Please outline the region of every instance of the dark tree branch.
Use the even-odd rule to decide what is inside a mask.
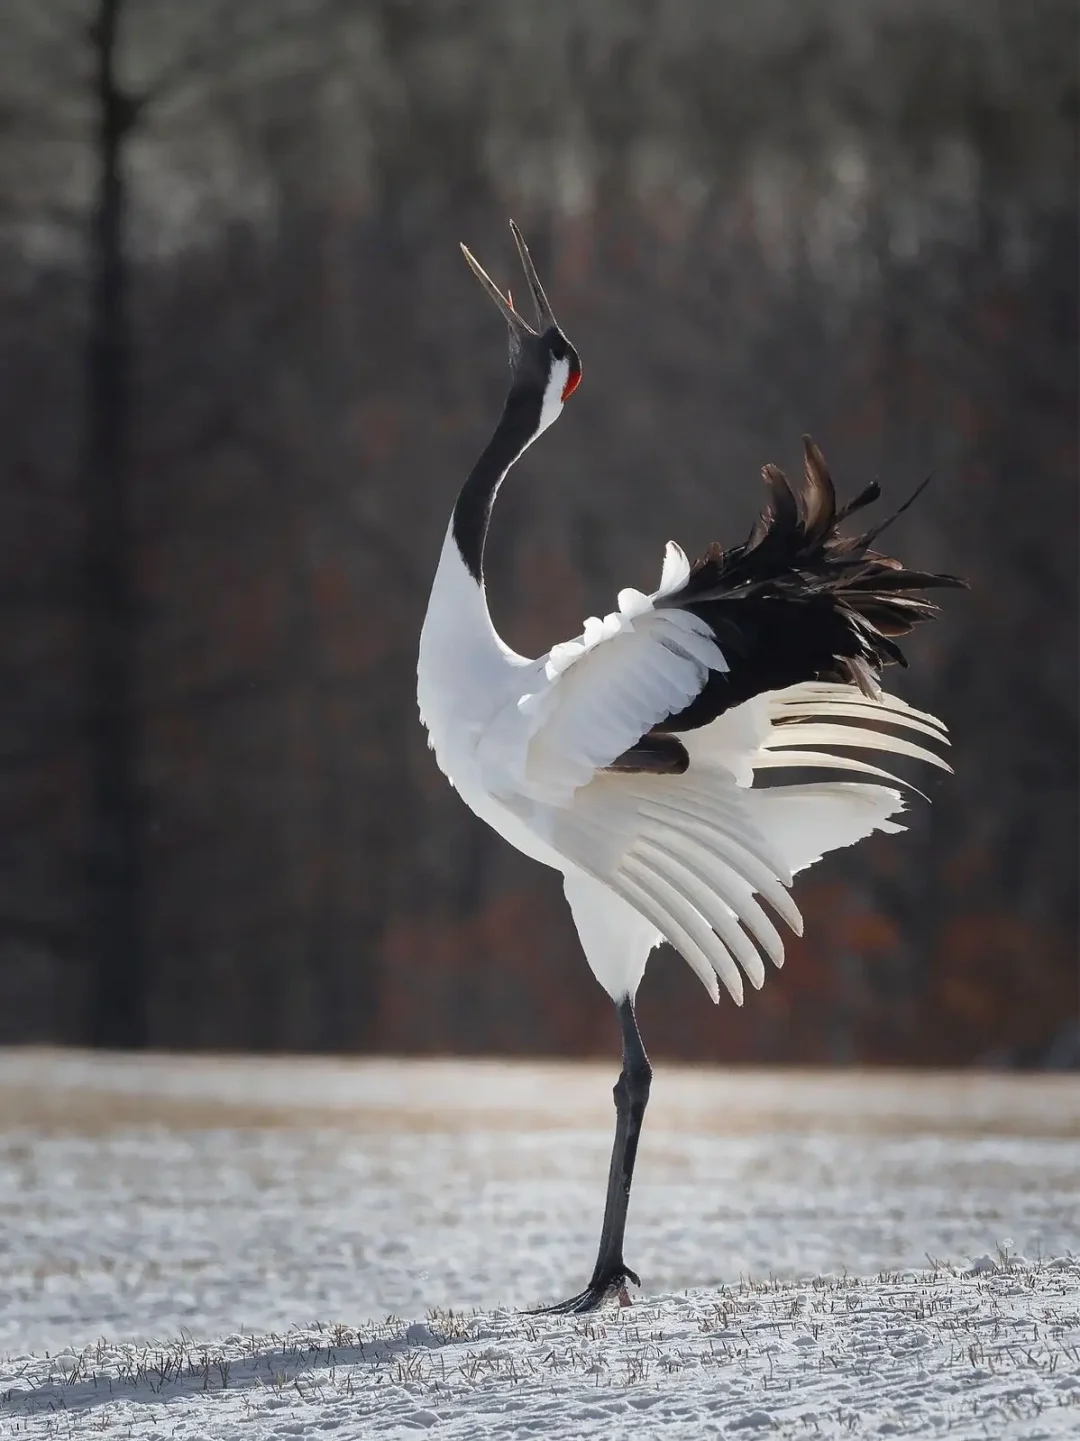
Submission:
[[[316,7],[268,27],[263,16],[257,10],[255,23],[246,27],[236,24],[236,15],[231,15],[228,29],[218,26],[206,43],[185,50],[164,66],[147,86],[132,100],[138,115],[195,79],[217,73],[236,61],[241,52],[248,58],[255,47],[305,39],[318,35],[327,18],[334,14],[334,5]]]

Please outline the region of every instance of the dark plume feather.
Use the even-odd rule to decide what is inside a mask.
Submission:
[[[873,481],[861,492],[838,511],[836,517],[837,525],[847,518],[852,514],[879,499],[881,495],[881,488],[877,481]]]
[[[803,532],[806,544],[820,544],[836,522],[835,491],[824,457],[809,436],[803,436],[805,488],[797,498],[802,517]]]
[[[659,604],[690,609],[710,625],[730,667],[727,673],[711,672],[703,691],[681,712],[662,723],[663,732],[694,729],[757,694],[809,680],[841,681],[875,695],[881,669],[889,663],[907,664],[896,641],[937,611],[921,592],[938,588],[965,588],[966,582],[954,576],[906,569],[900,561],[872,549],[873,542],[919,496],[927,481],[885,522],[858,535],[840,536],[839,524],[880,497],[880,487],[874,481],[843,507],[837,507],[834,485],[824,457],[810,437],[804,435],[804,474],[798,488],[774,465],[762,471],[769,496],[746,542],[727,551],[714,544],[692,567],[686,586]]]

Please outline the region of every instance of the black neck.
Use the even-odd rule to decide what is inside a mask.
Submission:
[[[452,521],[454,538],[465,565],[477,584],[483,584],[483,555],[493,502],[503,478],[538,430],[543,399],[542,394],[512,390],[507,398],[501,418],[489,443],[474,466],[455,503]]]

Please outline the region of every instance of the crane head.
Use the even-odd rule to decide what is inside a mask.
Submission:
[[[512,390],[539,390],[543,397],[543,425],[550,424],[580,382],[582,371],[580,359],[574,347],[558,325],[537,274],[527,247],[518,227],[512,220],[510,226],[526,276],[536,312],[537,322],[535,329],[516,311],[510,291],[504,296],[463,243],[461,249],[469,265],[506,320],[509,332],[509,354],[512,377]]]

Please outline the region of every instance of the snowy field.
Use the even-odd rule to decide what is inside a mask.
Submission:
[[[187,1438],[356,1437],[545,1438],[922,1436],[1060,1438],[1080,1435],[1080,1081],[1072,1077],[932,1076],[701,1071],[658,1065],[632,1199],[626,1257],[644,1281],[634,1306],[579,1319],[523,1315],[521,1310],[580,1290],[594,1258],[610,1146],[616,1066],[89,1057],[76,1053],[0,1050],[0,1436]]]

